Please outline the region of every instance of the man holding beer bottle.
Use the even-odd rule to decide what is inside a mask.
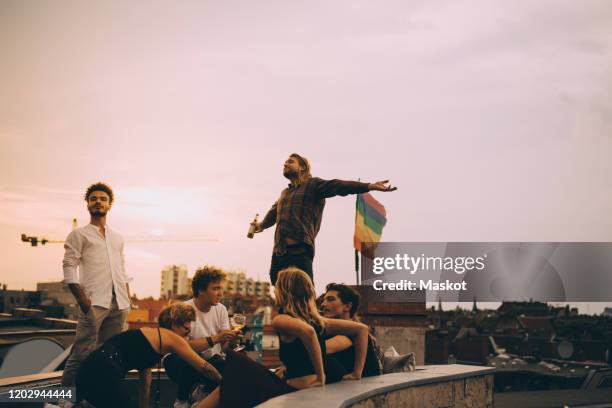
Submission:
[[[309,161],[297,153],[292,153],[284,163],[283,174],[291,183],[284,190],[260,223],[252,221],[254,232],[258,233],[276,224],[273,252],[270,271],[270,279],[274,286],[279,271],[289,266],[295,266],[303,270],[313,279],[312,263],[315,251],[314,241],[319,230],[326,198],[363,193],[374,190],[389,192],[398,189],[388,184],[388,180],[381,181],[374,183],[364,183],[356,181],[326,180],[311,176]]]

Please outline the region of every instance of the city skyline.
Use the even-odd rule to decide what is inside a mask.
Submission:
[[[75,217],[82,226],[89,221],[82,195],[89,184],[105,180],[115,189],[116,201],[109,214],[108,225],[126,236],[211,237],[219,241],[184,243],[130,243],[126,248],[127,269],[138,297],[159,294],[159,272],[167,264],[187,264],[190,272],[207,262],[231,270],[244,269],[249,277],[267,279],[273,240],[273,229],[246,239],[249,223],[257,212],[262,217],[286,184],[281,164],[294,151],[310,159],[315,177],[370,181],[388,179],[400,189],[390,194],[372,194],[386,207],[388,222],[381,237],[385,241],[612,241],[612,162],[607,158],[612,150],[611,54],[612,5],[605,1],[548,1],[528,3],[395,2],[384,6],[355,2],[292,4],[282,3],[218,5],[187,1],[169,9],[164,2],[133,3],[9,2],[0,3],[0,47],[5,51],[0,72],[0,239],[3,262],[0,280],[11,288],[33,288],[36,282],[61,280],[62,245],[50,244],[33,248],[19,240],[21,233],[64,240]],[[318,292],[330,281],[355,283],[353,240],[355,196],[328,199],[316,248],[314,279]]]

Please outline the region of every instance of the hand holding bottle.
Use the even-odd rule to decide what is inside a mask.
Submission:
[[[248,229],[247,237],[251,239],[253,238],[255,233],[261,231],[261,229],[258,222],[257,222],[259,213],[258,215],[257,213],[254,219],[250,224],[249,231]]]

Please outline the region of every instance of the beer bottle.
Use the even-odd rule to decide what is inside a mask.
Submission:
[[[253,221],[250,225],[247,235],[248,238],[252,239],[254,236],[255,231],[256,229],[256,225],[258,218],[259,213],[258,215],[257,213]]]

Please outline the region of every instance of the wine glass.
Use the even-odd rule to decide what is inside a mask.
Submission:
[[[246,323],[246,316],[242,314],[238,313],[235,313],[232,317],[230,322],[232,326],[232,330],[236,331],[237,332],[242,330]]]
[[[246,324],[246,316],[239,313],[235,313],[232,317],[230,321],[233,331],[239,335],[237,339],[236,343],[233,347],[235,351],[240,351],[245,347],[240,345],[242,340],[241,331]]]

